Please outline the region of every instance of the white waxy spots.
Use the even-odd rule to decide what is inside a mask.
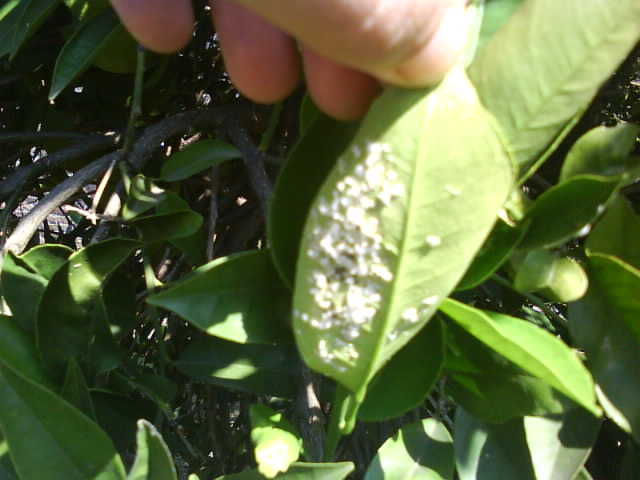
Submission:
[[[446,185],[442,188],[444,188],[444,190],[452,196],[458,196],[462,193],[460,189],[456,187],[450,185]]]
[[[371,142],[364,147],[353,146],[350,152],[358,163],[350,168],[346,158],[339,159],[338,168],[342,175],[330,196],[321,198],[310,214],[317,224],[312,228],[307,254],[309,258],[317,260],[317,269],[308,276],[307,280],[315,307],[307,316],[299,315],[300,320],[319,332],[316,351],[320,359],[339,371],[359,358],[356,340],[372,330],[371,324],[380,306],[384,286],[394,279],[390,263],[395,255],[384,243],[379,223],[380,211],[405,195],[404,185],[398,182],[398,174],[391,167],[391,148],[388,144]]]
[[[442,242],[442,240],[439,236],[433,235],[429,235],[425,237],[425,242],[429,247],[434,248],[440,246]]]
[[[438,301],[439,297],[437,295],[433,295],[422,300],[421,303],[422,305],[427,307],[435,305]]]
[[[419,319],[419,313],[417,308],[413,307],[412,308],[408,308],[404,310],[401,316],[402,320],[403,320],[410,323],[417,323]]]

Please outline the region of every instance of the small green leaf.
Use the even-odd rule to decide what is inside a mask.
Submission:
[[[31,268],[35,272],[50,280],[58,269],[62,267],[72,253],[72,249],[66,246],[57,244],[44,244],[32,248],[20,256],[23,262]]]
[[[451,322],[446,327],[448,349],[446,355],[446,391],[456,403],[477,418],[487,423],[503,423],[513,418],[528,415],[540,415],[563,412],[564,408],[562,401],[563,397],[544,381],[533,376],[495,352],[455,323]]]
[[[242,157],[242,152],[229,143],[218,140],[200,140],[171,155],[166,162],[162,166],[159,180],[170,182],[183,180],[225,161]]]
[[[147,299],[148,303],[172,311],[199,328],[214,336],[240,343],[279,343],[292,341],[288,323],[290,312],[291,294],[283,284],[274,267],[269,250],[258,250],[215,260],[199,268],[188,277],[166,290]]]
[[[383,444],[374,458],[365,475],[365,480],[403,480],[407,479],[420,480],[452,480],[454,476],[454,452],[453,441],[445,426],[435,419],[430,418],[404,426]]]
[[[397,353],[390,360],[374,378],[368,387],[365,398],[358,412],[358,419],[370,422],[376,422],[398,417],[404,413],[420,405],[431,390],[441,374],[444,358],[444,349],[443,328],[439,319],[434,319]]]
[[[22,45],[40,26],[50,15],[60,2],[60,0],[23,0],[24,6],[21,10],[20,16],[16,23],[11,43],[11,59],[15,56]]]
[[[67,371],[60,394],[60,397],[65,400],[89,418],[95,420],[95,414],[92,401],[90,396],[88,387],[86,381],[78,363],[74,358],[69,362]]]
[[[478,310],[447,298],[441,306],[441,310],[473,336],[521,368],[544,381],[597,416],[602,414],[595,400],[594,384],[589,373],[573,351],[560,340],[544,330],[523,320],[492,312]]]
[[[585,462],[597,437],[601,422],[582,409],[574,407],[567,410],[564,414],[544,417],[524,417],[524,424],[525,433],[535,473],[537,479],[554,480],[564,480],[574,478]]]
[[[618,196],[611,204],[604,215],[597,223],[588,237],[585,246],[589,252],[608,254],[616,257],[637,269],[640,269],[640,244],[638,240],[640,236],[640,218],[631,206],[624,196]]]
[[[170,451],[155,426],[146,420],[142,419],[137,422],[137,439],[136,458],[126,480],[177,480],[176,471]]]
[[[90,245],[70,256],[68,262],[56,272],[44,291],[38,309],[36,331],[36,343],[46,368],[50,369],[60,377],[65,370],[67,362],[75,356],[87,353],[92,335],[91,311],[104,281],[140,244],[135,241],[124,239],[112,239]]]
[[[588,174],[608,176],[616,176],[625,172],[627,165],[627,159],[633,148],[640,130],[638,126],[631,124],[619,124],[614,127],[599,126],[589,131],[578,139],[569,152],[563,164],[560,176],[560,183],[574,176]]]
[[[96,16],[82,23],[64,45],[58,56],[54,69],[49,96],[49,101],[53,100],[72,82],[92,64],[95,59],[120,31],[120,22],[112,8],[107,8]]]
[[[512,174],[510,161],[490,118],[479,103],[473,88],[462,70],[456,69],[434,90],[388,89],[375,102],[350,148],[340,159],[320,190],[308,217],[297,269],[293,316],[296,341],[305,362],[312,368],[340,382],[362,400],[367,384],[382,366],[428,322],[442,300],[450,293],[461,278],[489,233],[511,188]],[[465,131],[465,142],[455,140],[460,131]]]
[[[138,217],[130,223],[139,231],[141,240],[147,244],[184,238],[196,233],[203,223],[202,215],[192,210],[186,210],[184,211]]]
[[[211,337],[206,337],[194,342],[182,352],[175,364],[181,372],[200,381],[252,393],[289,398],[294,398],[298,389],[300,361],[295,348],[289,345],[238,344]]]
[[[465,290],[473,288],[479,285],[488,279],[492,274],[496,272],[505,261],[524,235],[525,230],[512,227],[500,219],[496,224],[491,234],[477,254],[471,265],[456,288],[456,290]]]
[[[469,75],[485,108],[496,118],[518,164],[524,173],[537,163],[543,153],[563,136],[602,85],[625,58],[640,38],[637,20],[640,16],[640,3],[635,0],[619,0],[613,3],[599,0],[538,0],[524,2],[481,50],[469,69]]]
[[[263,405],[253,404],[250,408],[250,414],[252,427],[251,434],[251,439],[254,446],[254,453],[258,467],[258,471],[267,478],[274,478],[280,473],[286,472],[289,468],[299,457],[302,450],[302,443],[292,426],[284,419],[283,415]]]
[[[498,425],[488,425],[478,420],[461,408],[457,408],[454,423],[454,442],[456,467],[460,480],[537,480],[534,471],[527,444],[522,418],[517,418]]]
[[[542,194],[532,205],[527,212],[523,224],[528,226],[526,233],[518,247],[525,249],[531,249],[557,246],[588,231],[590,224],[602,213],[621,185],[620,178],[600,177],[589,175],[584,175],[571,178],[565,182],[554,186]]]
[[[0,425],[4,436],[8,444],[12,460],[21,479],[109,480],[124,480],[125,474],[123,464],[107,435],[91,420],[47,389],[16,374],[4,364],[0,363]]]
[[[337,463],[294,463],[287,472],[278,476],[277,479],[288,480],[344,480],[354,469],[353,463],[349,462],[341,462]],[[257,470],[251,470],[240,473],[225,475],[216,478],[215,480],[263,480],[265,477]]]
[[[166,193],[164,189],[156,185],[155,181],[140,174],[138,174],[131,179],[127,198],[122,213],[123,219],[127,221],[132,220],[155,207],[166,198]]]
[[[359,124],[339,122],[324,115],[318,115],[311,123],[288,157],[280,171],[272,195],[268,221],[269,242],[276,267],[287,285],[293,287],[296,265],[305,221],[313,200],[339,155],[344,151],[355,134]]]

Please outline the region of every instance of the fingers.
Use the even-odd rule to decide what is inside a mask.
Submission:
[[[345,120],[354,120],[365,114],[371,102],[381,91],[381,86],[375,79],[368,75],[337,64],[331,61],[307,48],[303,48],[303,57],[306,80],[308,90],[318,107],[328,114],[338,119]]]
[[[120,17],[124,25],[139,43],[152,50],[162,53],[168,53],[179,50],[187,44],[191,38],[194,18],[190,0],[111,0],[112,5]]]
[[[369,74],[387,83],[416,87],[428,85],[438,81],[459,58],[466,39],[466,23],[464,19],[465,0],[288,0],[284,7],[282,0],[234,0],[262,16],[289,33],[319,54],[338,63]]]
[[[212,6],[214,20],[227,70],[236,88],[249,98],[259,103],[272,103],[285,97],[294,89],[300,78],[300,59],[294,41],[279,29],[233,1],[225,0],[214,0]]]

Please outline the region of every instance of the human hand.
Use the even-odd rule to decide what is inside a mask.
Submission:
[[[421,87],[437,83],[457,61],[466,42],[465,0],[212,0],[212,13],[228,72],[236,88],[247,97],[257,102],[268,103],[282,99],[295,88],[303,67],[308,89],[318,106],[332,116],[343,119],[354,119],[365,113],[370,103],[380,91],[382,83],[411,87]],[[150,49],[167,53],[181,48],[190,40],[194,19],[190,0],[111,0],[123,23],[140,43]],[[300,41],[300,51],[294,39]]]

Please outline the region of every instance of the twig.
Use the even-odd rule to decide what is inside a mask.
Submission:
[[[219,170],[218,166],[213,166],[210,171],[210,187],[211,195],[209,205],[209,215],[207,229],[206,260],[211,261],[214,257],[214,244],[216,232],[218,216],[219,215],[218,206],[218,192]]]
[[[94,134],[86,134],[75,132],[53,131],[45,131],[41,132],[6,132],[0,134],[0,143],[21,142],[36,143],[53,140],[71,140],[91,138],[95,136]]]
[[[323,451],[324,433],[324,420],[320,402],[317,397],[316,392],[318,389],[319,377],[314,378],[314,374],[303,364],[301,370],[302,381],[300,390],[297,396],[294,406],[298,427],[302,437],[306,455],[309,462],[321,462],[324,455]]]
[[[119,135],[112,134],[102,135],[87,136],[80,142],[78,142],[71,146],[52,153],[46,156],[35,163],[21,167],[10,175],[0,183],[0,201],[4,200],[14,193],[16,190],[24,188],[25,184],[30,180],[53,168],[58,168],[66,163],[83,156],[110,147],[116,146],[120,140]]]

